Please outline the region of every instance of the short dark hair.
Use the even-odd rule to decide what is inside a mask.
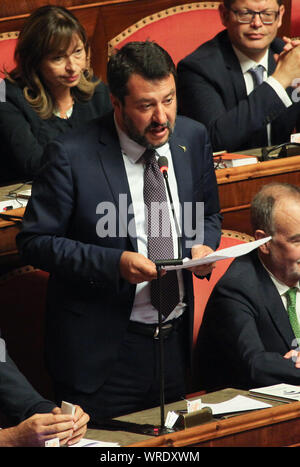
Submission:
[[[228,10],[236,0],[223,0],[224,5]],[[283,0],[277,0],[278,5],[281,6],[283,4]]]
[[[252,201],[250,211],[252,228],[254,232],[258,229],[260,230],[264,230],[267,235],[274,235],[276,232],[276,226],[274,220],[274,209],[278,201],[284,198],[289,198],[295,200],[300,203],[300,187],[286,183],[269,183],[271,184],[264,185],[254,197]]]
[[[151,41],[137,41],[128,43],[114,53],[110,58],[107,67],[107,81],[111,93],[123,103],[126,95],[128,95],[127,83],[132,74],[138,74],[147,80],[151,80],[162,79],[172,74],[176,81],[176,68],[174,63],[168,52],[155,42]]]

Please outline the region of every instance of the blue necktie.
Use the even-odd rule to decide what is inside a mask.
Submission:
[[[252,76],[254,84],[254,88],[258,86],[263,83],[264,67],[261,65],[256,66],[258,67],[254,67],[249,70]]]

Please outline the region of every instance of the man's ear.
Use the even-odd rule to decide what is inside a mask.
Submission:
[[[112,105],[115,110],[118,109],[120,109],[120,102],[118,98],[111,93],[110,94],[110,98]]]
[[[226,27],[227,27],[228,21],[229,12],[227,8],[225,7],[223,3],[222,2],[219,6],[219,13],[222,24]]]
[[[279,29],[282,24],[282,21],[284,13],[285,13],[285,9],[284,5],[281,5],[279,9],[278,27]]]
[[[270,235],[267,235],[265,231],[257,229],[254,233],[255,240],[260,240],[260,239],[268,237]],[[269,242],[267,242],[265,243],[259,247],[259,250],[264,254],[269,254]]]

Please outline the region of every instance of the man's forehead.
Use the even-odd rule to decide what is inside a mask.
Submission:
[[[133,97],[152,95],[156,94],[163,93],[167,94],[176,90],[176,86],[174,76],[171,74],[165,77],[158,79],[146,79],[141,75],[137,74],[133,74],[129,79],[127,84],[127,88],[130,96],[135,96]]]
[[[298,198],[285,198],[277,201],[274,207],[274,219],[279,230],[285,230],[292,225],[296,227],[297,225],[297,231],[300,231],[300,197]]]

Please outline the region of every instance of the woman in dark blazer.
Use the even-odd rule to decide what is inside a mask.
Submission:
[[[6,73],[5,86],[6,86],[5,101],[0,103],[0,150],[2,161],[0,179],[0,183],[18,180],[32,180],[43,162],[44,147],[57,136],[100,116],[110,110],[111,106],[107,86],[93,77],[88,58],[89,46],[85,30],[72,13],[64,8],[55,6],[46,6],[38,9],[29,17],[20,34],[15,53],[16,68],[9,73]]]

